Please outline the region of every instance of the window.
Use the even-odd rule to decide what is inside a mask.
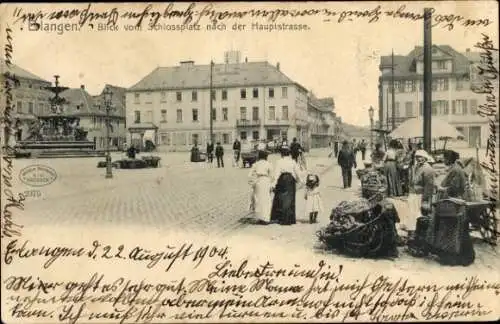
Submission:
[[[419,115],[422,116],[423,116],[423,102],[419,102]]]
[[[192,120],[193,122],[197,122],[198,120],[198,109],[192,109]]]
[[[240,98],[242,99],[246,99],[246,89],[241,89],[240,92]]]
[[[405,105],[405,116],[408,117],[413,117],[413,102],[406,102]]]
[[[433,101],[432,104],[432,114],[433,116],[437,114],[438,101],[437,103],[437,101]]]
[[[216,100],[216,92],[217,91],[213,90],[211,92],[211,100],[214,101]]]
[[[253,130],[252,135],[253,140],[258,140],[259,138],[259,131],[254,131]]]
[[[161,102],[166,102],[166,92],[164,91],[162,91],[160,95],[161,97]]]
[[[441,115],[448,115],[449,113],[449,106],[448,101],[444,100],[439,100],[435,102],[436,110],[436,114]],[[434,102],[433,103],[434,105]]]
[[[467,114],[467,100],[456,100],[452,102],[452,114],[457,115],[463,115]]]
[[[43,114],[45,112],[44,109],[45,108],[43,103],[39,103],[38,108],[38,114]]]
[[[178,102],[182,101],[182,92],[176,92],[176,99]]]
[[[448,79],[443,79],[441,78],[436,80],[436,90],[434,91],[444,91],[448,90]]]
[[[399,81],[394,81],[394,90],[396,93],[401,92],[401,82]],[[390,88],[389,92],[393,92],[392,91],[391,85],[389,85],[389,90]]]
[[[269,120],[274,120],[276,119],[275,112],[275,108],[274,106],[270,106],[269,109]]]
[[[134,114],[135,115],[134,118],[134,123],[140,123],[141,121],[141,115],[140,111],[135,111]]]
[[[411,80],[407,80],[406,82],[405,80],[405,92],[414,92],[415,90],[415,81]]]
[[[436,64],[437,69],[440,70],[446,70],[446,62],[444,61],[437,61]]]
[[[225,90],[222,90],[222,95],[221,93],[222,100],[227,100],[228,96],[227,90],[223,89]]]
[[[217,116],[216,111],[216,109],[212,109],[212,120],[216,121],[214,120],[216,120],[216,114]]]
[[[223,140],[223,144],[229,144],[230,142],[229,138],[229,134],[225,133],[224,132],[222,136]]]
[[[28,105],[28,112],[29,114],[33,114],[34,112],[34,106],[33,102],[29,102]]]
[[[162,145],[166,145],[170,144],[168,142],[168,135],[165,133],[164,133],[160,135],[160,140]]]
[[[245,120],[247,119],[246,112],[246,107],[240,107],[240,118],[241,120]]]
[[[252,112],[252,120],[257,121],[259,118],[259,107],[253,107]]]
[[[258,88],[254,88],[253,91],[253,98],[258,98],[259,93]]]
[[[274,88],[269,88],[268,90],[269,98],[274,98]]]
[[[151,92],[146,92],[146,98],[145,103],[150,104],[152,103],[152,97]]]
[[[396,102],[395,105],[395,117],[398,118],[400,117],[400,111],[399,102]]]
[[[167,111],[166,109],[162,109],[161,112],[161,122],[167,122]]]
[[[18,101],[17,104],[17,113],[22,113],[22,101]]]
[[[462,90],[464,89],[464,85],[465,83],[463,79],[456,79],[456,90]]]
[[[197,91],[192,91],[191,96],[191,98],[192,96],[191,101],[196,102],[198,98],[197,93]]]
[[[228,119],[228,108],[224,108],[226,107],[222,108],[222,115],[223,121],[227,121]]]
[[[177,114],[176,117],[176,121],[177,123],[181,123],[182,121],[182,111],[181,109],[177,109],[176,114]]]
[[[474,115],[477,114],[477,106],[478,104],[477,99],[471,99],[470,102],[470,114]]]
[[[245,132],[241,132],[240,135],[240,139],[242,140],[246,140],[247,138],[247,133]]]
[[[145,122],[152,123],[153,121],[153,112],[151,110],[147,110],[149,111],[146,111],[146,118]]]
[[[139,104],[140,102],[140,93],[135,93],[134,96],[134,103]]]
[[[282,120],[288,120],[288,106],[282,106]]]
[[[287,98],[287,89],[288,91],[287,87],[283,87],[281,88],[282,92],[282,98]]]

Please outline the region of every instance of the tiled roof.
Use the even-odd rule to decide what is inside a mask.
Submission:
[[[0,60],[1,70],[2,74],[6,72],[13,74],[19,78],[24,78],[22,79],[41,81],[45,82],[50,83],[49,81],[45,80],[38,76],[14,64],[12,64],[8,66],[5,62],[5,60],[0,58]]]
[[[417,75],[416,70],[416,61],[422,59],[423,53],[423,46],[417,46],[406,56],[394,55],[394,73],[395,77],[402,76]],[[448,45],[432,45],[445,54],[445,57],[451,57],[454,62],[454,73],[463,74],[469,72],[469,59],[463,54],[457,51]],[[392,61],[391,55],[386,56],[381,56],[381,60],[380,69],[384,68],[391,67]]]
[[[309,103],[315,108],[320,111],[325,112],[333,112],[334,110],[334,99],[331,97],[321,98],[317,98],[313,95],[315,94],[310,93],[309,98]]]
[[[236,64],[215,64],[213,68],[213,78],[212,83],[215,88],[225,87],[288,84],[296,84],[276,67],[266,62],[247,62]],[[182,65],[173,67],[159,67],[157,68],[129,89],[129,91],[163,89],[209,88],[210,83],[210,65]]]

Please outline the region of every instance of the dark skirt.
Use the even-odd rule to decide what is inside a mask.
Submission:
[[[387,193],[389,197],[397,197],[403,195],[402,185],[398,169],[397,170],[397,165],[395,161],[386,161],[384,165],[384,170],[387,181]]]
[[[289,173],[282,173],[279,178],[276,185],[271,214],[271,222],[278,223],[282,225],[287,225],[296,224],[296,211],[295,207],[296,191],[296,181],[294,177]]]

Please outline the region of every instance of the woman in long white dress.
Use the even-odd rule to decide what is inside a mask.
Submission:
[[[249,175],[249,184],[253,187],[252,198],[252,205],[255,217],[259,221],[268,223],[270,219],[272,203],[271,196],[272,172],[272,166],[267,160],[267,153],[264,151],[258,151],[258,160],[253,165]]]

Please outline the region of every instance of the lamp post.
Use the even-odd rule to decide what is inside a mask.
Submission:
[[[371,105],[369,109],[370,126],[370,150],[373,151],[373,127],[374,109]]]
[[[110,112],[112,108],[112,96],[113,94],[109,88],[106,88],[104,92],[104,101],[106,112],[106,173],[105,178],[112,178],[113,176],[112,171],[112,167],[110,151],[110,125],[111,127],[110,118]]]

